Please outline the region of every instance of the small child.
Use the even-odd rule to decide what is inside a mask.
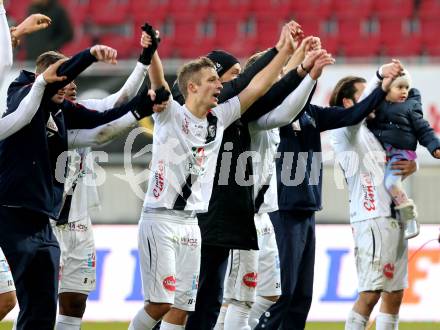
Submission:
[[[408,72],[404,70],[403,74],[393,81],[387,94],[385,101],[380,105],[375,114],[375,118],[369,122],[368,127],[382,144],[385,149],[387,157],[387,165],[385,171],[385,187],[392,197],[401,218],[405,223],[405,238],[409,239],[419,235],[419,225],[416,220],[417,214],[413,200],[409,199],[402,185],[402,177],[396,173],[399,171],[391,169],[392,164],[396,161],[403,160],[415,160],[417,156],[415,151],[417,146],[417,142],[426,147],[435,158],[440,158],[440,141],[436,136],[433,129],[423,117],[421,98],[420,93],[417,89],[411,88],[411,79]]]

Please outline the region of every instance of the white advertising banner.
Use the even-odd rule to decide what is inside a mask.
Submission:
[[[97,289],[90,295],[85,315],[85,320],[101,321],[118,320],[123,321],[130,320],[143,305],[143,299],[140,276],[137,247],[137,226],[103,225],[94,228],[97,251]],[[341,321],[345,319],[357,296],[357,283],[355,270],[351,229],[348,225],[318,225],[316,232],[317,237],[314,290],[313,302],[309,317],[310,321]],[[409,288],[406,292],[400,316],[401,320],[410,321],[440,321],[440,303],[438,298],[440,291],[440,248],[436,240],[439,230],[438,226],[426,225],[421,228],[421,234],[416,238],[410,240],[409,263]],[[8,317],[14,317],[14,313]]]

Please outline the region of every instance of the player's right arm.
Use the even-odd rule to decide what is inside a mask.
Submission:
[[[12,48],[10,34],[6,14],[6,12],[2,2],[0,5],[0,79],[4,78],[7,71],[12,66],[13,60]],[[0,83],[1,85],[1,80]]]
[[[0,141],[15,133],[30,123],[35,114],[39,108],[44,94],[46,85],[53,82],[65,80],[65,77],[57,77],[56,71],[65,60],[59,60],[59,61],[49,66],[36,80],[32,85],[29,92],[21,101],[16,109],[0,119]]]

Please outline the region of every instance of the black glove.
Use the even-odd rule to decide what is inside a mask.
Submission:
[[[140,28],[145,32],[151,37],[152,41],[151,45],[147,48],[143,48],[142,52],[139,57],[139,62],[140,62],[145,65],[149,65],[154,54],[158,47],[159,41],[160,43],[160,38],[157,37],[156,32],[152,26],[147,23],[146,23]]]
[[[148,86],[149,85],[145,84],[139,91],[136,97],[136,102],[134,107],[131,111],[136,119],[139,120],[153,114],[153,108],[154,104],[159,104],[169,99],[170,93],[164,87],[158,88],[160,89],[155,90],[156,96],[155,100],[153,102],[148,94]]]

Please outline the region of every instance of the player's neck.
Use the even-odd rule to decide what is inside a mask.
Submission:
[[[206,105],[200,103],[195,100],[188,99],[186,103],[185,102],[186,107],[192,114],[198,118],[206,118],[206,116],[210,109],[206,107]]]

